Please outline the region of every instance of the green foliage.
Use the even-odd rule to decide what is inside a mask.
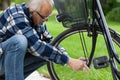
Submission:
[[[120,2],[120,0],[117,0],[117,2]]]
[[[106,0],[106,2],[103,3],[103,2],[101,2],[101,4],[103,8],[104,13],[106,15],[109,11],[111,11],[113,7],[113,8],[116,7],[116,4],[117,4],[117,0]],[[102,1],[102,0],[101,0]]]
[[[116,7],[118,8],[114,8],[106,15],[108,16],[106,16],[108,20],[113,21],[120,22],[120,7]]]
[[[18,3],[26,2],[26,0],[13,0],[13,2]]]

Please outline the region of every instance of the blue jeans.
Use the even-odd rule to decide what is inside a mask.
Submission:
[[[24,80],[24,78],[25,78],[31,73],[38,68],[44,65],[45,63],[46,65],[46,61],[38,57],[36,57],[27,52],[28,44],[26,37],[22,35],[14,35],[14,36],[5,41],[1,43],[3,51],[3,54],[0,59],[0,75],[5,75],[5,80]]]

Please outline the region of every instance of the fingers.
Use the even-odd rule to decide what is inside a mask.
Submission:
[[[78,59],[70,58],[68,62],[68,66],[72,68],[72,69],[76,71],[83,70],[83,69],[87,71],[90,71],[89,67],[86,65],[86,61],[84,61],[85,59],[80,60],[82,59]]]
[[[85,64],[84,63],[84,68],[88,73],[90,70],[90,68]]]
[[[90,68],[85,64],[84,63],[83,67],[79,68],[79,70],[82,70],[80,71],[84,70],[88,72],[90,71]]]
[[[80,59],[78,60],[87,61],[87,59],[85,58],[78,58]]]
[[[90,70],[90,69],[86,64],[87,59],[85,58],[81,58],[79,59],[83,62],[83,66],[81,70],[83,70],[83,69],[87,71],[88,73]]]

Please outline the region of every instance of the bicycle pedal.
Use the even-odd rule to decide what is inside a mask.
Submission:
[[[109,62],[107,56],[101,56],[103,57],[94,58],[93,61],[94,68],[97,69],[105,68],[109,66]]]

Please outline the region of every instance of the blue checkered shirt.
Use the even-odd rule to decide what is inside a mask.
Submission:
[[[43,42],[44,35],[46,35],[46,38],[47,40],[47,36],[50,41],[49,31],[48,33],[46,30],[46,28],[44,24],[43,25],[35,26],[31,19],[32,15],[30,15],[29,10],[29,9],[25,7],[25,3],[23,3],[19,5],[17,4],[16,4],[7,8],[0,16],[0,42],[4,41],[16,34],[24,35],[27,38],[28,42],[28,51],[33,55],[38,56],[43,59],[55,62],[56,63],[64,65],[68,62],[68,56],[65,54],[59,51],[59,50],[52,46],[47,43],[48,40],[45,41],[45,39]],[[47,35],[45,34],[49,34]]]

